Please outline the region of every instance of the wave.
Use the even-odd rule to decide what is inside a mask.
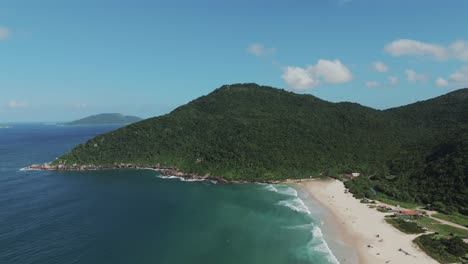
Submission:
[[[285,206],[297,212],[309,214],[310,216],[311,212],[310,211],[303,201],[299,198],[294,198],[296,199],[287,200],[283,200],[278,202],[277,204],[283,206]]]
[[[286,228],[291,229],[307,229],[311,230],[312,236],[311,240],[307,244],[305,249],[307,253],[306,255],[310,254],[314,252],[319,252],[324,254],[329,262],[335,264],[340,264],[338,260],[329,247],[323,236],[322,230],[313,222],[308,224],[298,225],[286,227]],[[266,185],[265,189],[286,195],[295,197],[295,198],[284,200],[279,201],[277,205],[285,206],[297,212],[306,214],[311,216],[311,211],[306,205],[303,200],[299,198],[296,190],[286,185]],[[320,225],[324,225],[324,221],[320,221]]]
[[[323,236],[323,234],[321,230],[318,226],[314,226],[311,232],[312,232],[312,238],[309,242],[307,246],[308,249],[313,251],[316,252],[321,252],[326,254],[328,261],[335,264],[340,264],[338,260],[329,247]]]
[[[274,192],[278,192],[278,191],[273,185],[269,184],[267,185],[265,185],[264,189],[270,191]]]
[[[314,227],[314,224],[312,223],[308,223],[310,224],[297,225],[284,227],[282,228],[295,230],[298,229],[311,229],[309,228]]]
[[[286,185],[276,185],[269,184],[265,185],[264,189],[270,191],[282,194],[284,195],[297,197],[298,195],[297,191],[293,188]]]

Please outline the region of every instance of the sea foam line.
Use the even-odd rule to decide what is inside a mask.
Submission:
[[[163,179],[177,179],[184,182],[190,182],[205,181],[209,181],[215,184],[217,183],[214,181],[203,179],[198,179],[186,178],[175,176],[167,176],[157,175],[156,177]]]
[[[340,264],[338,260],[329,247],[323,236],[323,234],[321,230],[318,226],[314,226],[314,227],[311,232],[313,237],[311,241],[309,242],[307,246],[309,249],[327,254],[327,259],[331,262],[335,264]],[[319,239],[320,243],[316,244],[314,243],[315,239]]]
[[[291,200],[283,200],[278,202],[277,204],[283,206],[285,206],[293,210],[294,211],[307,214],[310,215],[311,213],[307,206],[305,204],[301,199],[297,197]]]
[[[313,226],[312,231],[311,229],[312,236],[311,240],[307,243],[307,250],[325,253],[328,261],[334,264],[340,264],[338,260],[329,247],[323,236],[322,230],[318,226],[311,223],[312,224],[308,224],[290,227],[291,229],[302,228]],[[297,212],[304,213],[309,215],[311,214],[310,210],[303,200],[298,197],[298,192],[293,188],[286,185],[276,185],[276,187],[270,184],[265,187],[265,189],[286,195],[296,197],[293,199],[283,200],[278,202],[277,205],[285,206]],[[321,221],[322,226],[324,221]]]
[[[276,185],[269,184],[265,185],[264,189],[270,191],[282,194],[284,195],[297,197],[298,195],[297,191],[293,188],[286,185]]]

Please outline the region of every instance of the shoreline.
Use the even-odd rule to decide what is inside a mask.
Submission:
[[[342,225],[337,220],[329,209],[311,196],[305,189],[297,184],[293,183],[291,184],[287,184],[298,190],[298,197],[303,201],[306,206],[310,208],[311,214],[316,221],[317,226],[321,231],[322,236],[336,262],[341,264],[358,263],[362,263],[361,259],[357,251],[352,244],[353,241],[348,236],[344,235],[344,230]],[[309,181],[316,181],[314,180],[306,180]]]
[[[292,180],[288,179],[283,181],[265,180],[229,180],[218,176],[204,175],[200,175],[192,173],[185,173],[180,171],[175,167],[167,167],[159,165],[149,165],[151,166],[143,165],[126,164],[110,165],[51,165],[50,163],[43,164],[34,164],[20,169],[23,170],[50,171],[87,171],[110,170],[135,169],[162,171],[161,178],[175,177],[190,181],[191,180],[203,180],[215,182],[221,184],[234,184],[253,183],[276,184],[295,182],[301,181],[299,180]]]
[[[147,166],[128,164],[123,164],[107,166],[83,165],[51,165],[48,163],[40,165],[32,165],[21,169],[24,170],[65,171],[87,171],[106,170],[137,169],[162,171],[161,178],[178,178],[189,181],[210,181],[217,184],[236,184],[251,183],[274,184],[284,184],[293,185],[305,195],[304,199],[308,204],[317,205],[326,212],[321,215],[325,216],[326,225],[320,227],[324,232],[325,237],[331,242],[332,251],[342,264],[350,263],[369,264],[385,264],[394,263],[417,264],[437,264],[437,262],[422,251],[417,245],[412,242],[418,235],[412,235],[403,233],[384,221],[385,213],[369,208],[354,197],[351,193],[347,192],[343,182],[333,179],[287,179],[279,181],[235,180],[227,180],[221,177],[180,172],[177,168],[157,165]],[[398,249],[402,249],[410,255],[406,255]]]
[[[420,235],[412,235],[403,233],[384,221],[385,213],[381,213],[374,209],[368,208],[366,204],[362,204],[359,200],[354,198],[351,193],[345,191],[344,184],[339,180],[312,180],[300,182],[296,182],[294,185],[307,194],[306,199],[311,199],[325,208],[334,219],[330,219],[330,224],[339,230],[334,230],[336,234],[330,236],[333,240],[336,236],[348,247],[353,248],[357,254],[358,264],[389,264],[394,263],[417,264],[437,264],[438,262],[430,257],[421,250],[417,245],[411,241]],[[406,251],[409,255],[405,254],[398,249]],[[339,263],[353,263],[348,261]]]

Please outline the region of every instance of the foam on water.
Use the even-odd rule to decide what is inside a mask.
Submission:
[[[186,178],[175,176],[167,176],[157,175],[156,177],[163,179],[177,179],[181,181],[188,182],[193,182],[204,181],[208,181],[204,179],[194,179]],[[209,182],[215,183],[217,182],[211,181]]]
[[[309,224],[297,225],[284,227],[282,228],[289,229],[309,229],[315,225],[311,223]]]
[[[315,251],[316,252],[321,252],[326,254],[327,258],[330,262],[335,264],[339,264],[339,262],[336,257],[332,252],[325,240],[324,240],[322,231],[321,230],[318,226],[314,226],[311,232],[312,232],[312,240],[309,242],[307,247],[311,250]]]
[[[306,246],[306,250],[309,254],[313,252],[317,252],[324,253],[329,262],[335,264],[340,264],[336,257],[332,252],[324,238],[321,230],[318,226],[313,223],[308,224],[287,227],[285,228],[292,229],[305,229],[303,228],[311,229],[312,237]],[[296,190],[286,185],[276,185],[276,187],[272,185],[267,185],[265,189],[286,195],[295,197],[295,198],[279,201],[277,205],[285,206],[297,212],[306,214],[311,216],[311,211],[307,206],[302,199],[299,198]],[[323,221],[321,220],[320,224],[324,225]]]
[[[312,237],[310,241],[302,248],[304,256],[308,257],[318,253],[323,255],[331,263],[336,264],[340,264],[337,258],[332,252],[324,238],[321,230],[315,223],[311,222],[312,223],[283,227],[287,229],[299,229],[310,230]],[[294,211],[302,214],[311,215],[311,211],[304,202],[298,195],[298,192],[293,188],[286,185],[260,184],[265,186],[262,189],[269,191],[278,193],[287,196],[285,200],[281,200],[276,203],[277,205],[286,207]],[[158,177],[164,179],[177,179],[190,182],[195,181],[206,181],[202,179],[187,179],[175,176],[163,176],[159,175]],[[319,224],[324,225],[323,220]]]
[[[293,198],[295,199],[287,200],[283,200],[278,202],[277,204],[283,206],[285,206],[293,210],[294,211],[307,214],[311,214],[311,213],[308,208],[300,198]]]
[[[297,191],[293,188],[286,185],[278,185],[276,188],[278,193],[286,195],[291,196],[297,197],[298,195]]]
[[[266,184],[264,188],[266,190],[282,194],[284,195],[297,197],[298,195],[297,191],[293,188],[286,185],[280,185]]]
[[[270,184],[266,185],[265,185],[264,189],[269,190],[267,191],[278,192],[278,190],[272,185]]]

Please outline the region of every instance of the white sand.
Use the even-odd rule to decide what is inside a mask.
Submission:
[[[370,208],[356,199],[349,193],[345,193],[345,188],[343,182],[336,180],[330,180],[328,181],[309,181],[296,184],[305,191],[317,201],[329,209],[338,222],[343,225],[343,232],[344,242],[355,248],[358,252],[360,264],[378,264],[382,263],[401,264],[436,264],[439,263],[428,256],[415,245],[412,241],[418,235],[411,235],[403,233],[384,221],[385,214]],[[401,249],[409,253],[410,256],[398,250]]]

